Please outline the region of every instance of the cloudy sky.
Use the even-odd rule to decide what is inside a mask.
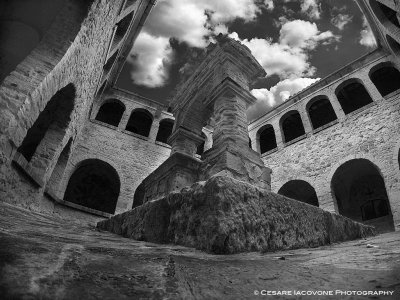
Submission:
[[[375,48],[375,42],[368,25],[355,2],[351,0],[158,0],[128,57],[117,83],[120,88],[126,89],[164,103],[168,101],[178,81],[191,71],[190,65],[218,33],[226,34],[248,46],[256,58],[267,72],[267,76],[256,83],[251,92],[259,101],[248,111],[249,118],[254,119],[314,82]]]

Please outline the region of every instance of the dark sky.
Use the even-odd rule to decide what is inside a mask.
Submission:
[[[373,49],[374,45],[367,25],[356,3],[348,0],[325,1],[319,0],[274,0],[223,0],[217,5],[210,0],[160,0],[153,10],[128,59],[124,66],[117,83],[118,87],[131,91],[161,102],[167,102],[180,77],[179,70],[202,50],[213,37],[220,32],[226,33],[243,41],[247,45],[269,74],[254,87],[254,95],[260,100],[263,111],[287,99],[285,94],[294,94],[313,82],[317,78],[322,78]],[[281,53],[288,54],[297,62],[305,64],[296,69],[291,69],[291,65],[285,67],[285,58],[279,59]],[[252,13],[245,10],[253,3],[255,12],[252,16],[247,16]],[[244,13],[235,15],[240,8],[243,4]],[[228,10],[232,5],[240,5],[234,9]],[[203,16],[207,21],[201,24]],[[183,3],[187,3],[186,7],[181,7]],[[202,39],[202,30],[205,34]]]

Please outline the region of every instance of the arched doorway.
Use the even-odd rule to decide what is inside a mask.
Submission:
[[[276,140],[275,131],[272,125],[268,124],[259,129],[257,133],[257,137],[259,141],[260,153],[263,154],[277,148],[277,144]]]
[[[334,173],[331,184],[332,193],[336,202],[339,213],[354,220],[375,226],[380,232],[393,231],[394,227],[392,215],[384,180],[376,166],[367,159],[353,159],[341,165]]]
[[[152,114],[148,111],[144,109],[137,109],[132,112],[132,113],[128,121],[126,128],[126,130],[145,137],[148,137],[150,132],[153,120],[153,118]]]
[[[90,208],[112,214],[115,213],[116,206],[120,191],[120,180],[117,171],[112,166],[105,162],[97,159],[89,159],[82,162],[74,172],[70,178],[67,187],[64,197],[64,200],[71,202]]]
[[[117,100],[112,99],[114,100],[109,100],[103,104],[102,105],[99,110],[97,114],[95,119],[104,123],[110,124],[110,125],[118,127],[119,124],[123,114],[125,110],[125,107],[123,103]]]
[[[308,182],[301,180],[291,180],[283,185],[279,190],[278,194],[309,204],[315,206],[319,206],[318,198],[316,194],[315,190]]]

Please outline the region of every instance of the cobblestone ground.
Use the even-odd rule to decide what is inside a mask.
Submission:
[[[287,291],[293,293],[297,291],[331,291],[335,294],[336,290],[349,291],[393,292],[392,296],[376,295],[363,296],[339,295],[325,297],[329,299],[400,299],[400,232],[385,234],[376,237],[317,248],[261,254],[257,253],[250,253],[225,256],[210,255],[193,249],[168,245],[158,245],[126,239],[110,233],[97,231],[95,227],[58,219],[50,216],[41,215],[0,203],[0,299],[269,299],[321,299],[321,296],[269,296],[255,295],[255,291]]]

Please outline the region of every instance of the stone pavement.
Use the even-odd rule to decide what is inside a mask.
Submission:
[[[327,296],[326,299],[400,299],[400,232],[394,232],[362,240],[310,249],[303,249],[263,254],[253,253],[230,255],[211,255],[189,248],[167,245],[159,245],[131,240],[110,233],[98,231],[93,225],[81,224],[35,213],[0,203],[0,299],[269,299],[321,299],[321,296],[255,296],[254,291],[324,291],[328,290],[357,291],[394,291],[393,296]]]

